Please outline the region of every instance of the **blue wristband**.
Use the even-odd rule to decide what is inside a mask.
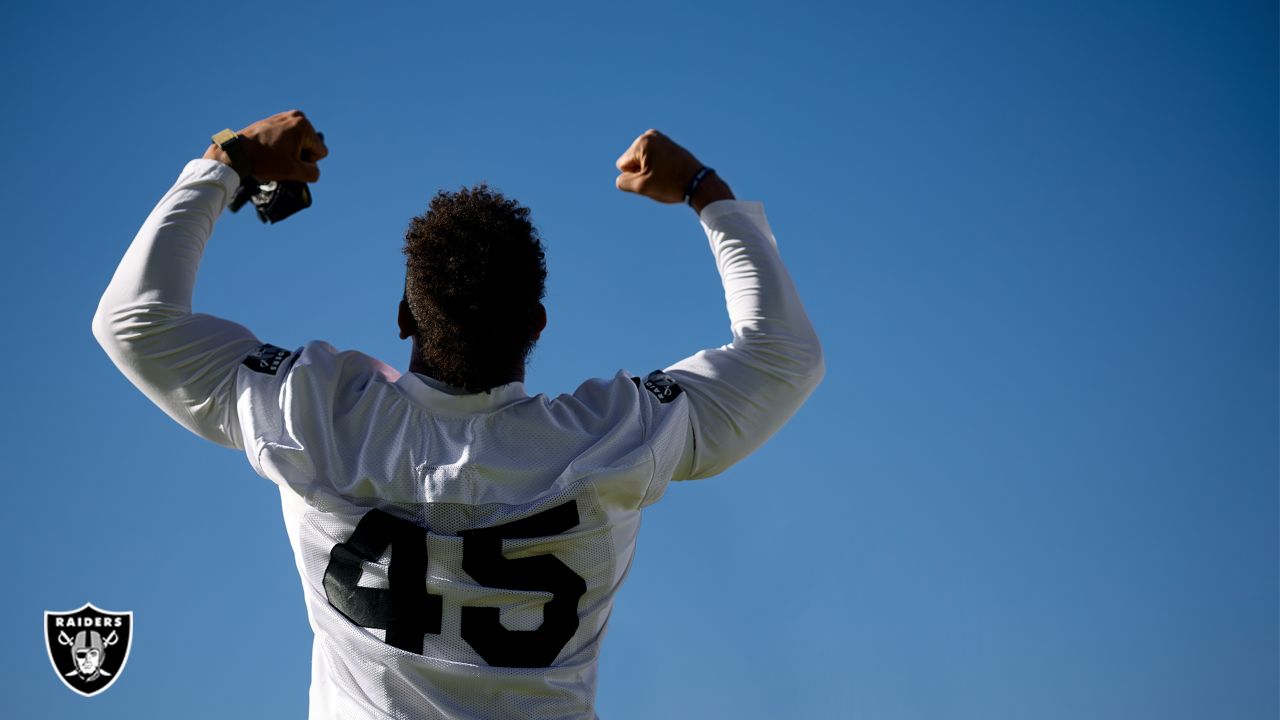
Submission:
[[[692,198],[700,184],[707,174],[714,172],[714,169],[704,165],[700,169],[695,175],[685,191],[684,202],[692,207]]]

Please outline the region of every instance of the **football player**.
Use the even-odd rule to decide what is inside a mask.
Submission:
[[[635,139],[617,161],[617,188],[665,203],[688,203],[700,220],[724,287],[732,339],[639,377],[620,369],[613,377],[586,380],[570,394],[529,396],[524,390],[524,361],[547,321],[542,299],[546,269],[542,245],[524,207],[485,186],[437,194],[424,215],[411,219],[405,239],[406,281],[398,313],[399,336],[413,340],[406,373],[367,355],[316,341],[288,349],[265,343],[241,325],[191,310],[193,286],[206,241],[243,180],[316,182],[328,150],[306,115],[296,110],[270,116],[210,145],[203,158],[190,160],[138,231],[101,299],[91,326],[95,337],[121,372],[169,416],[203,438],[244,452],[255,472],[277,485],[314,636],[310,712],[311,718],[593,718],[597,657],[613,601],[632,561],[642,509],[661,498],[669,481],[713,477],[756,449],[800,407],[825,374],[821,347],[786,268],[760,202],[737,201],[725,181],[668,137],[651,129]]]

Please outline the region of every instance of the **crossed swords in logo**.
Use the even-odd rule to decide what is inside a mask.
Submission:
[[[107,637],[102,640],[103,649],[114,645],[120,640],[117,633],[114,629]],[[60,631],[58,640],[61,645],[70,647],[74,645],[72,638],[67,635],[65,631]],[[99,665],[95,672],[105,677],[109,677],[113,674],[108,672]],[[78,666],[63,676],[76,676],[80,674]]]

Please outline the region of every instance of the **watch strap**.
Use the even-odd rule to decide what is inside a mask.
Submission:
[[[252,175],[252,168],[239,135],[228,128],[213,135],[212,139],[213,143],[218,145],[227,155],[231,161],[231,168],[237,172],[243,182],[248,180]]]

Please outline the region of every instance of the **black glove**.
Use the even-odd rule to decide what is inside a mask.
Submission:
[[[231,212],[236,212],[251,199],[262,223],[272,223],[279,222],[297,212],[310,206],[312,200],[308,184],[300,181],[275,181],[262,183],[251,177],[244,180],[229,206]],[[309,153],[304,152],[303,160],[309,160]],[[317,134],[323,142],[323,133],[317,133]]]

